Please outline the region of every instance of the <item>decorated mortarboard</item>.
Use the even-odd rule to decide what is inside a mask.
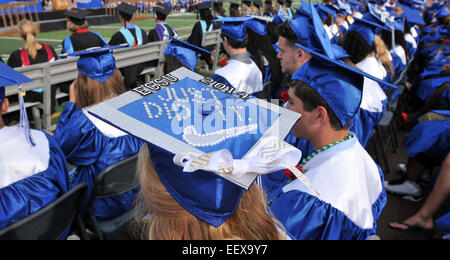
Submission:
[[[80,56],[77,65],[78,71],[84,75],[96,81],[103,83],[115,73],[116,67],[114,56],[112,54],[112,50],[120,48],[127,47],[129,44],[121,44],[114,46],[96,47],[81,51],[80,51],[57,56],[61,58],[69,56]]]
[[[35,146],[35,144],[31,134],[29,123],[25,106],[23,97],[25,96],[25,91],[23,91],[22,86],[23,83],[31,82],[31,79],[18,72],[12,68],[6,65],[2,62],[0,62],[0,106],[5,98],[5,92],[6,92],[5,88],[12,85],[17,85],[19,92],[19,96],[20,118],[19,126],[23,129],[25,136],[28,142],[33,146]]]
[[[234,213],[242,193],[248,190],[258,175],[275,171],[287,167],[292,168],[300,159],[299,150],[282,141],[301,115],[265,101],[252,97],[248,94],[236,94],[234,88],[222,84],[183,68],[179,69],[89,109],[89,113],[122,130],[147,142],[158,176],[165,187],[175,200],[188,211],[202,220],[214,226],[219,226]]]
[[[344,58],[349,56],[344,49],[331,43],[318,14],[310,0],[309,6],[310,4],[311,16],[308,21],[306,16],[296,19],[289,24],[299,39],[301,44],[295,43],[295,46],[304,50],[323,62],[324,63],[332,65],[336,65],[346,70],[363,76],[373,80],[387,87],[398,90],[398,87],[390,83],[386,82],[349,65],[338,59]],[[308,27],[307,24],[311,24]]]
[[[75,8],[68,10],[65,11],[66,16],[75,24],[78,25],[82,25],[85,23],[86,19],[86,16],[90,13],[86,10]]]
[[[178,39],[169,35],[164,35],[171,40],[164,51],[164,55],[170,55],[174,57],[187,66],[190,70],[194,71],[197,64],[198,57],[197,52],[203,52],[208,54],[212,53],[207,50],[189,43],[189,42]]]
[[[212,21],[215,22],[221,22],[222,24],[221,29],[221,33],[226,36],[238,41],[242,41],[246,38],[247,32],[246,22],[255,18],[251,17],[222,17],[222,18],[214,20]]]
[[[131,18],[134,14],[137,11],[138,7],[131,5],[125,2],[121,2],[117,7],[118,12],[123,16],[126,16],[123,18]]]
[[[283,23],[287,21],[291,21],[292,20],[285,10],[280,6],[276,12],[276,14],[274,16],[274,23],[277,25],[281,25],[279,24]],[[279,3],[280,0],[276,1]],[[284,2],[283,3],[284,5]]]
[[[164,3],[159,2],[152,8],[154,8],[154,12],[157,12],[162,14],[166,16],[171,12],[172,8],[168,5]]]
[[[336,0],[336,2],[340,12],[344,13],[345,16],[350,15],[352,14],[352,10],[349,3],[346,2],[341,0]]]

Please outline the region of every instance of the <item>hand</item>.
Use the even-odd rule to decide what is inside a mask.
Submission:
[[[70,85],[69,92],[69,101],[75,103],[76,103],[77,97],[77,86],[76,81],[78,80],[74,80],[72,84]]]

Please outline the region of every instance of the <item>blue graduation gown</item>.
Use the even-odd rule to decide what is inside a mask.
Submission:
[[[139,152],[143,142],[139,139],[130,135],[126,135],[114,138],[105,136],[80,109],[77,109],[75,103],[69,102],[64,109],[59,119],[56,131],[55,130],[54,140],[59,143],[69,163],[77,167],[70,175],[70,186],[73,187],[80,183],[87,183],[89,187],[89,195],[96,180],[97,175],[109,166],[125,159]],[[131,206],[135,198],[138,188],[129,192],[112,198],[98,199],[94,202],[95,215],[100,219],[109,219],[117,216],[128,210]]]

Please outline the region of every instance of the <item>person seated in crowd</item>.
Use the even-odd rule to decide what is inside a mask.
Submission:
[[[223,1],[219,0],[215,0],[214,2],[213,0],[213,7],[215,14],[216,17],[220,19],[220,18],[225,17],[227,17],[225,13],[226,11],[223,6]]]
[[[316,148],[314,153],[301,161],[300,168],[316,189],[312,190],[297,179],[289,180],[273,173],[261,177],[262,184],[268,195],[267,202],[275,216],[284,226],[291,239],[365,239],[376,233],[377,221],[386,203],[386,195],[382,184],[384,178],[381,170],[361,145],[356,137],[348,130],[352,117],[358,112],[362,97],[363,76],[340,67],[331,65],[329,60],[314,56],[295,72],[289,84],[288,101],[286,108],[302,114],[301,118],[294,126],[292,131],[295,136],[309,140]]]
[[[105,49],[80,52],[71,54],[80,56],[77,64],[78,72],[77,78],[70,87],[70,102],[66,105],[59,118],[53,139],[60,145],[69,163],[77,167],[70,172],[70,188],[82,182],[88,184],[90,194],[95,183],[96,178],[104,169],[137,153],[142,145],[142,141],[121,131],[101,121],[88,113],[87,109],[101,102],[112,98],[125,92],[124,82],[121,73],[116,67],[114,58],[109,48]],[[103,220],[118,216],[130,208],[138,188],[113,198],[97,199],[94,203],[94,212],[96,217]]]
[[[266,16],[274,17],[272,16],[274,16],[276,12],[272,4],[272,0],[265,0],[264,5],[264,11],[263,15]]]
[[[28,66],[36,64],[55,61],[57,57],[55,50],[51,46],[46,43],[40,43],[36,41],[38,35],[38,31],[35,25],[29,20],[24,19],[19,24],[19,34],[26,44],[23,47],[12,52],[8,60],[7,65],[14,68]],[[28,92],[25,98],[25,102],[39,102],[43,103],[43,88],[39,88]],[[56,88],[52,86],[51,99],[51,113],[55,113],[56,97]]]
[[[154,7],[154,11],[156,18],[156,26],[152,29],[149,32],[148,37],[148,41],[151,42],[161,41],[169,39],[164,35],[168,35],[173,37],[177,37],[178,35],[177,31],[171,26],[166,22],[166,20],[171,11],[171,7],[167,5],[162,3],[157,3]]]
[[[203,2],[197,5],[198,10],[200,15],[200,20],[194,24],[190,35],[186,41],[195,46],[201,47],[203,34],[204,32],[220,29],[220,23],[211,22],[215,19],[212,15],[211,11],[212,1],[207,2]],[[213,55],[203,53],[200,55],[200,59],[205,61],[210,69],[211,69],[213,65],[216,61]],[[206,50],[211,50],[214,48],[207,45]]]
[[[447,213],[435,221],[436,214],[445,204],[450,196],[450,153],[447,152],[445,159],[442,164],[431,193],[428,196],[426,200],[419,210],[410,217],[401,222],[393,222],[389,224],[389,227],[397,230],[406,231],[417,231],[417,230],[425,232],[431,239],[448,239],[450,232],[449,221],[450,213]]]
[[[136,204],[136,211],[135,218],[138,223],[138,232],[143,239],[156,240],[219,240],[235,239],[256,240],[278,240],[286,238],[276,225],[276,221],[266,210],[263,192],[257,185],[253,185],[248,191],[244,191],[236,185],[222,179],[214,173],[209,172],[199,173],[192,175],[181,174],[175,169],[173,163],[165,166],[162,159],[166,154],[152,149],[151,145],[144,144],[139,154],[138,169],[141,189]],[[176,176],[183,178],[183,187],[174,185],[173,181],[177,182],[181,181]],[[195,188],[199,185],[206,187],[201,193]],[[190,201],[180,198],[190,196]],[[227,204],[234,204],[232,211]]]
[[[284,23],[287,19],[288,20],[292,19],[293,15],[293,14],[290,8],[286,8],[284,0],[276,0],[275,7],[276,12],[279,17],[283,17],[281,19]]]
[[[128,46],[137,46],[145,44],[148,42],[148,38],[146,32],[138,26],[134,24],[132,20],[133,16],[137,9],[137,7],[131,5],[126,3],[120,3],[117,7],[120,22],[123,27],[111,37],[111,40],[109,41],[109,45],[117,45],[121,44],[128,43]],[[124,77],[126,90],[134,89],[138,84],[137,80],[140,78],[140,74],[144,68],[144,64],[136,64],[138,65],[129,66],[121,69],[121,72]]]
[[[30,129],[27,120],[21,120],[20,124],[16,126],[6,126],[3,121],[2,117],[8,110],[9,102],[5,95],[5,87],[11,85],[19,84],[32,81],[1,62],[0,64],[0,104],[1,108],[0,117],[0,197],[1,204],[0,211],[0,229],[8,226],[38,211],[61,196],[69,190],[68,170],[65,156],[58,144],[53,140],[51,136],[43,131]],[[25,111],[21,109],[21,116],[26,117]],[[66,233],[61,239],[65,238]]]
[[[240,5],[239,3],[231,2],[229,8],[229,16],[232,17],[240,17],[241,15],[239,11],[239,7]]]
[[[251,19],[247,17],[237,18],[232,17],[215,20],[217,22],[223,22],[221,29],[221,36],[223,40],[223,45],[225,50],[230,58],[227,62],[227,65],[216,70],[214,75],[210,77],[218,82],[223,83],[228,86],[234,87],[239,92],[245,92],[250,94],[262,91],[263,85],[262,73],[250,57],[249,53],[247,51],[248,41],[247,29],[245,22]]]
[[[108,44],[100,34],[88,30],[88,23],[85,17],[88,15],[88,11],[76,8],[66,11],[67,19],[67,30],[73,34],[66,37],[61,44],[62,48],[61,53],[63,54],[72,53],[76,51],[79,51],[94,47],[102,47]]]

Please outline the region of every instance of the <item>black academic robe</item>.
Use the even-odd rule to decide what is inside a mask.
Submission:
[[[196,46],[198,46],[203,48],[205,48],[201,46],[202,42],[203,33],[202,28],[200,22],[197,22],[194,26],[192,30],[191,34],[187,40],[187,42],[188,42]],[[203,52],[199,55],[201,60],[205,60],[210,67],[212,66],[211,55]],[[220,29],[221,27],[221,23],[213,23],[213,30]],[[212,49],[213,51],[215,46],[206,46],[205,50],[206,49],[212,51]],[[206,27],[209,28],[209,25]]]
[[[121,72],[125,80],[125,86],[127,90],[133,89],[133,88],[137,87],[137,79],[139,78],[140,74],[144,69],[146,65],[146,63],[139,64],[130,66],[120,69]],[[120,31],[117,31],[112,37],[109,42],[109,45],[117,45],[127,43],[126,39]],[[148,43],[148,37],[145,31],[140,28],[142,36],[142,44]],[[128,29],[131,33],[134,39],[137,44],[138,40],[136,34],[136,29]]]

